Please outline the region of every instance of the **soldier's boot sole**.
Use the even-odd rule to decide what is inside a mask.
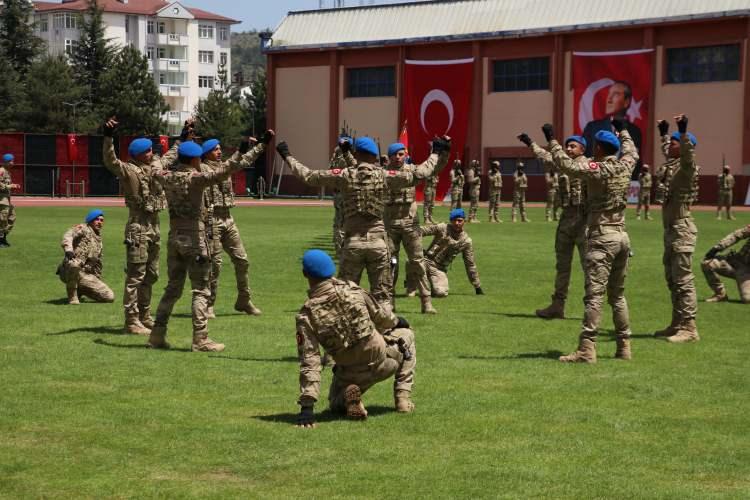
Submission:
[[[632,360],[632,355],[630,345],[630,339],[619,339],[619,337],[616,341],[617,345],[615,356],[616,359],[628,360]]]
[[[720,294],[715,294],[707,299],[706,298],[705,302],[710,303],[715,303],[729,301],[728,296],[725,292]]]
[[[592,364],[597,362],[596,347],[593,341],[586,339],[580,340],[578,350],[568,355],[560,356],[558,361],[566,363],[581,363]]]
[[[234,306],[235,311],[243,312],[249,315],[256,316],[262,316],[262,311],[253,304],[249,299],[248,301],[237,301]]]
[[[671,343],[687,343],[700,341],[700,338],[694,320],[688,320],[679,326],[675,334],[665,339]]]
[[[207,337],[196,340],[194,339],[191,349],[192,352],[221,352],[225,350],[225,344],[218,343]]]
[[[361,400],[361,389],[356,385],[350,385],[346,387],[344,394],[346,410],[346,414],[348,418],[356,420],[363,420],[367,418],[367,412]]]

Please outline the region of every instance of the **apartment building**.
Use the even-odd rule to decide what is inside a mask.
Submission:
[[[185,6],[180,2],[157,0],[97,0],[104,12],[105,36],[120,46],[131,45],[142,51],[149,58],[149,70],[153,75],[170,109],[165,116],[171,134],[178,133],[184,120],[192,113],[199,100],[207,96],[209,91],[220,86],[219,73],[222,68],[226,69],[227,79],[231,73],[231,51],[230,28],[239,21],[203,10]],[[87,8],[88,0],[64,0],[60,2],[34,2],[37,35],[46,41],[50,54],[71,53],[80,39],[81,15]]]

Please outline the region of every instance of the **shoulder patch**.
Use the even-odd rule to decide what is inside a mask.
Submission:
[[[341,175],[342,171],[342,169],[336,168],[330,170],[333,175]]]
[[[398,173],[398,171],[394,170],[388,170],[388,175],[391,176],[396,176]]]
[[[599,168],[599,166],[597,162],[592,162],[594,161],[590,162],[589,163],[589,169],[592,170],[598,170]]]

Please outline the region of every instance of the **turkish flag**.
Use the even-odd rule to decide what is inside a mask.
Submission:
[[[169,137],[164,135],[159,135],[159,139],[161,146],[161,156],[164,156],[169,150]]]
[[[409,146],[408,141],[408,137],[407,122],[405,122],[403,126],[399,135],[399,138],[398,142],[402,144],[406,147],[407,152],[408,154],[408,148]]]
[[[67,134],[67,147],[68,159],[71,164],[75,163],[77,161],[78,151],[78,147],[77,138],[75,134]]]
[[[469,123],[470,100],[473,77],[473,58],[456,60],[434,61],[405,60],[404,105],[409,143],[409,152],[413,162],[419,164],[426,160],[430,152],[430,143],[435,136],[449,135],[452,139],[450,162],[462,156]],[[449,187],[449,179],[450,165],[441,172],[437,188],[436,198],[441,201]],[[422,185],[418,189],[421,198]]]
[[[587,156],[591,156],[595,134],[600,130],[613,130],[609,121],[612,116],[625,116],[629,123],[627,128],[639,150],[645,150],[648,141],[650,120],[648,114],[653,77],[652,72],[653,49],[616,52],[573,52],[574,121],[574,130],[576,134],[583,134],[587,141]]]

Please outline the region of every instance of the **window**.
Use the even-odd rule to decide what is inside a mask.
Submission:
[[[155,51],[154,47],[150,46],[148,46],[147,49],[147,57],[149,60],[153,60],[154,59]]]
[[[372,97],[395,96],[395,67],[353,68],[347,69],[347,97]]]
[[[64,41],[65,53],[66,54],[70,56],[73,55],[79,44],[78,40],[67,39]]]
[[[56,29],[77,29],[77,20],[78,20],[77,16],[71,13],[55,13],[53,17],[53,27]]]
[[[689,83],[740,80],[740,44],[735,44],[702,47],[680,48],[667,49],[667,83]]]
[[[214,27],[211,25],[199,25],[199,38],[209,39],[213,39],[214,37]]]
[[[226,52],[221,52],[220,55],[220,64],[221,66],[225,66],[227,64],[228,60],[228,56]]]
[[[163,85],[167,83],[166,76],[164,73],[160,73],[159,76],[159,81],[161,85]]]
[[[213,64],[214,62],[214,52],[212,51],[199,51],[198,55],[199,63],[206,64]]]
[[[535,158],[524,158],[520,160],[524,165],[524,171],[527,176],[536,175],[544,175],[544,169],[542,163]],[[517,163],[520,159],[516,158],[491,158],[490,163],[494,161],[500,162],[500,170],[502,175],[515,175]]]
[[[150,34],[154,34],[155,25],[154,21],[147,21],[147,33]]]
[[[38,17],[37,22],[37,26],[39,30],[39,31],[43,33],[48,32],[48,17],[45,15],[43,15]]]
[[[218,30],[219,32],[219,40],[224,41],[228,40],[228,28],[225,26],[220,26]]]
[[[66,13],[65,16],[65,28],[68,29],[76,29],[78,28],[77,23],[78,25],[78,17],[75,15],[70,13]]]
[[[213,88],[214,86],[214,77],[212,76],[199,76],[198,80],[198,84],[199,88]]]
[[[549,90],[549,57],[493,61],[493,73],[492,92],[505,92],[539,90]]]
[[[159,47],[158,50],[158,55],[159,59],[165,59],[166,57],[166,52],[165,48],[161,47]]]
[[[158,25],[158,33],[161,34],[165,34],[166,32],[166,27],[165,22],[159,22]]]

